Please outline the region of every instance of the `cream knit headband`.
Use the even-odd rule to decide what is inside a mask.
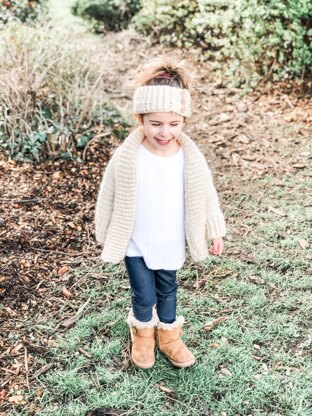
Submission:
[[[162,85],[160,86],[142,86],[137,88],[134,95],[133,106],[134,113],[139,114],[145,114],[155,112],[174,112],[188,118],[191,114],[191,97],[188,90],[169,86]]]

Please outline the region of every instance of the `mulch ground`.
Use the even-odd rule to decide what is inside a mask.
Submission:
[[[71,267],[78,267],[82,259],[92,259],[97,263],[100,250],[94,239],[94,208],[99,185],[106,164],[117,143],[112,134],[104,142],[94,140],[88,149],[84,163],[74,161],[56,160],[33,164],[8,161],[4,154],[0,154],[0,300],[1,304],[0,313],[1,332],[0,337],[0,404],[4,410],[14,403],[22,403],[23,398],[18,392],[17,385],[21,390],[31,387],[33,378],[40,371],[35,355],[47,353],[52,341],[31,331],[31,324],[42,311],[41,305],[45,300],[46,315],[51,316],[71,294],[73,278],[69,272]],[[311,141],[312,127],[311,81],[303,83],[288,82],[277,84],[269,90],[242,95],[240,90],[225,88],[220,83],[206,84],[199,89],[198,105],[186,130],[196,141],[210,163],[215,174],[215,181],[224,199],[233,192],[237,192],[240,184],[270,175],[291,175],[303,168],[311,166],[311,154],[299,151]],[[207,76],[203,67],[197,67],[196,72],[199,83]],[[129,96],[115,99],[115,104],[119,106],[130,102]],[[131,67],[138,62],[123,62],[119,65]],[[116,92],[121,81],[120,76],[115,85]],[[121,45],[115,50],[120,54]],[[13,386],[16,394],[12,396]],[[114,96],[114,87],[110,92]],[[146,60],[142,53],[141,60]]]

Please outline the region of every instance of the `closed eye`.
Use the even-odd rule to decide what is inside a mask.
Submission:
[[[179,123],[173,123],[175,124],[170,124],[170,126],[174,127],[179,125]],[[152,126],[161,126],[161,124],[151,123]]]

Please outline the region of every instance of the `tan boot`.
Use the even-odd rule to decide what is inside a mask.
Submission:
[[[155,327],[158,322],[157,316],[153,310],[153,316],[151,320],[147,322],[142,322],[137,320],[134,316],[131,309],[127,321],[128,325],[129,323],[132,344],[131,357],[132,362],[135,366],[143,369],[147,369],[153,367],[155,360]]]
[[[182,326],[184,322],[184,317],[177,317],[176,321],[170,324],[159,322],[157,330],[157,340],[158,346],[160,350],[169,360],[174,366],[178,367],[183,368],[191,366],[195,363],[195,357],[188,349],[180,338],[182,334]]]

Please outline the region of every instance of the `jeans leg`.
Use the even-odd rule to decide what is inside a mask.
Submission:
[[[142,322],[146,322],[152,319],[152,309],[157,300],[156,298],[155,275],[154,270],[149,269],[146,265],[143,257],[131,257],[125,256],[125,263],[130,282],[131,290],[131,296],[133,313],[136,319]]]
[[[176,319],[176,305],[177,301],[176,296],[178,285],[176,282],[176,270],[155,270],[155,279],[157,298],[157,311],[160,322],[167,323],[173,323]]]

